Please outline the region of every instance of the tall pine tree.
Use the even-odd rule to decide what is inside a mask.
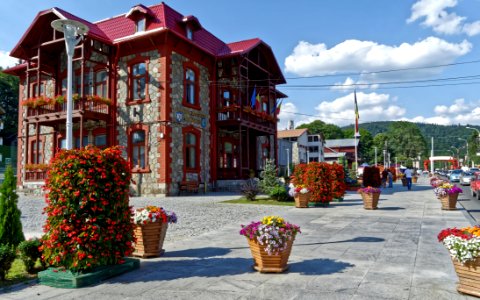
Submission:
[[[10,166],[6,169],[4,181],[0,188],[0,240],[1,244],[8,244],[16,247],[19,243],[25,240],[22,229],[21,218],[21,213],[17,206],[18,196],[16,193],[16,183],[12,168]]]

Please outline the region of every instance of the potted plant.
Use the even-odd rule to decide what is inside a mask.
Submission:
[[[295,207],[300,208],[308,208],[308,204],[310,197],[310,189],[304,185],[299,185],[294,187],[293,188],[293,196],[295,200]]]
[[[445,210],[455,210],[458,197],[458,194],[463,192],[462,189],[456,186],[445,182],[440,185],[434,189],[434,191],[437,196],[438,197],[442,204],[442,209]]]
[[[169,223],[176,223],[177,219],[176,214],[165,210],[161,207],[153,206],[145,206],[147,207],[135,209],[133,216],[133,221],[136,225],[134,232],[136,240],[134,246],[133,256],[138,256],[144,258],[161,256],[165,251],[162,249]]]
[[[443,243],[449,252],[456,272],[459,279],[457,290],[460,292],[480,297],[480,287],[478,283],[480,280],[480,226],[475,226],[473,227],[467,227],[459,229],[455,228],[448,228],[441,231],[438,236],[438,240]]]
[[[256,222],[252,222],[248,225],[241,225],[240,234],[247,238],[254,261],[253,269],[263,273],[280,273],[284,271],[288,268],[287,264],[288,260],[296,234],[301,232],[299,226],[286,222],[283,218],[276,216],[266,216],[260,221]]]
[[[379,188],[368,186],[369,187],[362,188],[357,191],[361,194],[364,204],[364,208],[367,209],[377,209],[379,198],[381,191]]]

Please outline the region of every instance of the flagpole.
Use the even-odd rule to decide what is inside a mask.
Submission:
[[[354,136],[355,156],[355,162],[356,174],[358,174],[358,160],[357,137],[360,137],[359,130],[359,126],[358,121],[359,123],[359,117],[357,100],[356,93],[356,88],[354,91],[354,95],[355,113],[355,125]]]

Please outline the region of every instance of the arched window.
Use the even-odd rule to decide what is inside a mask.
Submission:
[[[185,137],[185,156],[186,168],[189,169],[196,169],[197,167],[196,154],[197,142],[197,138],[195,134],[191,133],[187,133]]]
[[[131,133],[131,150],[132,148],[131,157],[132,165],[134,169],[146,169],[146,150],[145,152],[146,144],[146,136],[144,130],[136,130]]]
[[[132,65],[130,75],[131,89],[130,91],[132,100],[144,100],[146,95],[147,76],[146,63],[142,62]]]
[[[196,97],[196,79],[195,72],[191,69],[187,68],[185,74],[185,80],[186,98],[186,102],[191,105],[195,105],[197,104]]]

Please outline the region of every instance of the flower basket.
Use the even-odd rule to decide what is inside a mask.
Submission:
[[[479,255],[480,243],[480,227],[478,226],[459,228],[448,228],[441,231],[438,235],[438,241],[443,243],[449,252],[456,272],[459,279],[457,290],[460,292],[480,297],[480,259]]]
[[[418,177],[417,176],[413,176],[412,179],[412,183],[417,183],[418,179]]]
[[[407,179],[405,178],[401,178],[402,184],[402,186],[407,186]]]
[[[304,194],[300,193],[296,193],[294,197],[295,201],[295,207],[300,208],[308,208],[308,204],[310,197],[310,193],[306,193]]]
[[[377,209],[380,193],[367,193],[363,192],[361,193],[365,209],[372,210]]]
[[[457,291],[467,294],[473,295],[480,298],[480,258],[476,258],[475,260],[468,261],[463,264],[452,257],[452,261],[456,272],[459,279],[459,283],[457,285]]]
[[[248,239],[249,246],[254,260],[253,268],[258,271],[262,273],[279,273],[283,272],[288,269],[287,262],[292,248],[294,237],[292,239],[287,241],[286,248],[282,251],[276,254],[270,255],[265,251],[263,246],[259,244],[256,240]]]
[[[284,271],[288,268],[287,264],[288,260],[296,234],[301,232],[299,226],[286,222],[281,217],[275,216],[267,216],[258,222],[252,222],[248,225],[241,225],[240,234],[247,238],[254,261],[253,269],[263,273],[280,273]]]
[[[164,251],[162,248],[168,227],[168,222],[151,222],[141,225],[136,225],[134,233],[136,240],[134,247],[134,251],[131,255],[144,258],[153,257],[157,257],[163,255]]]
[[[440,196],[439,198],[441,202],[443,211],[444,210],[456,210],[456,205],[458,197],[458,193],[453,193],[455,194],[448,194],[444,196]]]

